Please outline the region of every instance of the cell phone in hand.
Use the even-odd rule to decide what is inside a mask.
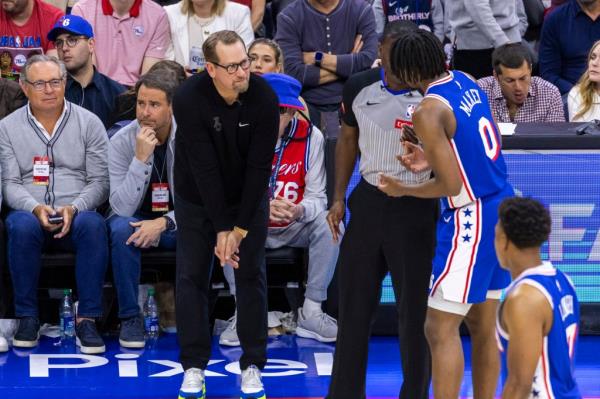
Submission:
[[[63,223],[63,216],[55,215],[57,216],[49,216],[48,218],[48,222],[51,224],[59,224]]]

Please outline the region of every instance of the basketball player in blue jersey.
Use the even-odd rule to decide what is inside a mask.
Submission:
[[[549,212],[536,200],[521,198],[510,198],[501,203],[495,237],[496,252],[501,265],[510,271],[513,279],[498,313],[497,328],[501,351],[506,355],[508,375],[503,391],[502,399],[581,399],[573,373],[574,364],[573,357],[575,350],[579,319],[579,307],[574,287],[568,277],[550,264],[541,260],[540,247],[548,238],[551,228]]]
[[[424,93],[424,98],[413,115],[414,130],[422,144],[425,158],[434,173],[434,178],[417,185],[406,185],[388,176],[380,175],[379,188],[389,195],[428,198],[443,197],[444,209],[438,222],[436,252],[434,257],[425,330],[432,357],[432,380],[435,399],[456,399],[459,395],[464,369],[464,359],[459,332],[460,325],[464,320],[470,331],[472,344],[473,396],[478,399],[490,399],[494,397],[500,369],[500,361],[495,338],[495,316],[501,292],[510,282],[510,274],[499,266],[493,245],[498,206],[503,199],[514,195],[512,187],[506,181],[506,168],[501,152],[501,142],[485,95],[470,77],[459,71],[447,72],[444,52],[440,43],[433,34],[420,30],[404,35],[395,42],[392,53],[392,69],[398,78]]]

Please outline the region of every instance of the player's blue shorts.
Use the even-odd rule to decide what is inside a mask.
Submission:
[[[507,183],[503,190],[493,195],[479,199],[460,208],[444,210],[438,222],[437,231],[437,245],[433,265],[430,287],[430,296],[434,297],[435,291],[440,291],[444,300],[462,303],[479,303],[486,301],[486,295],[489,290],[499,290],[507,287],[511,281],[509,272],[501,268],[496,257],[494,245],[495,228],[498,218],[498,207],[505,198],[514,196],[513,188]]]

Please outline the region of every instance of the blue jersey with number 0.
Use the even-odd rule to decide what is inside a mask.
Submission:
[[[444,204],[450,208],[458,208],[484,197],[489,196],[502,190],[507,183],[506,165],[501,153],[501,139],[492,117],[487,97],[473,80],[460,71],[450,71],[449,75],[432,83],[427,90],[425,98],[434,98],[440,101],[453,111],[456,121],[456,130],[453,138],[449,140],[460,171],[462,182],[462,187],[460,192],[457,196],[444,198]]]

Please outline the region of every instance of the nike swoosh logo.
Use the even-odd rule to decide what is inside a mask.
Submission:
[[[393,1],[395,2],[390,2],[389,5],[389,7],[394,7],[396,5],[397,1]]]
[[[381,103],[375,102],[373,102],[367,101],[366,105],[369,106],[380,104]]]
[[[239,126],[238,124],[239,127],[244,127],[249,126],[249,123],[244,123],[246,124],[239,122]]]
[[[448,223],[451,219],[452,217],[450,216],[446,218],[446,217],[443,218],[445,223]]]

